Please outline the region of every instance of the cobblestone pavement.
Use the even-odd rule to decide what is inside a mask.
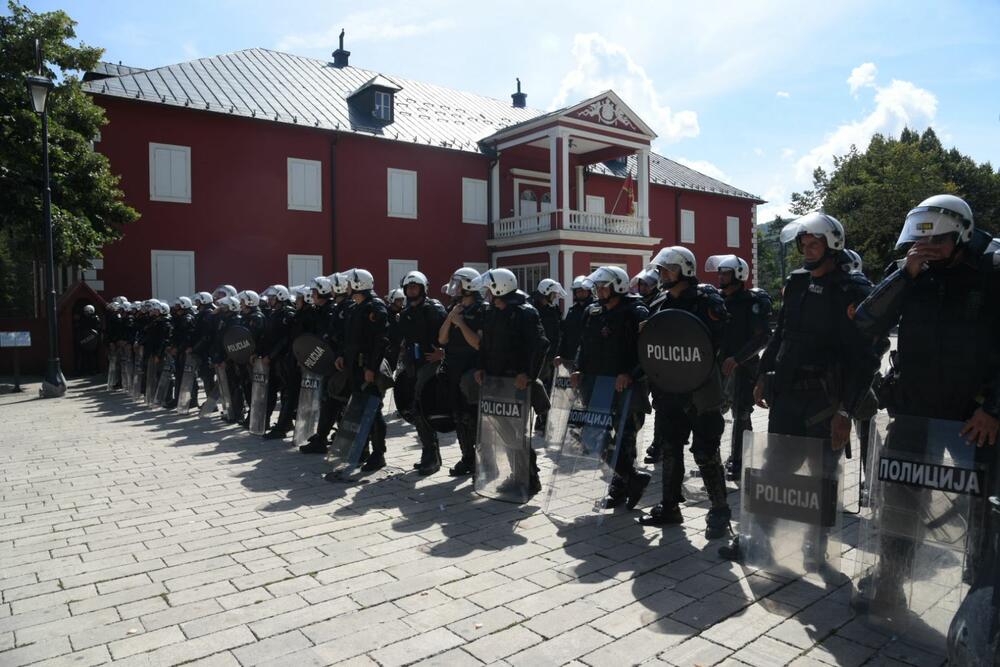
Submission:
[[[712,665],[937,664],[941,661],[866,628],[848,609],[850,585],[828,586],[819,578],[789,579],[762,574],[721,560],[703,535],[706,505],[690,492],[683,526],[655,530],[634,524],[635,512],[621,511],[599,524],[560,525],[542,513],[539,500],[522,507],[476,497],[467,478],[456,482],[443,471],[425,479],[408,470],[420,454],[413,431],[398,420],[391,421],[388,471],[366,484],[331,484],[321,479],[328,466],[318,457],[301,455],[287,442],[265,441],[217,421],[147,409],[95,385],[74,381],[66,399],[43,401],[26,394],[0,396],[0,665],[93,665],[114,661],[132,665],[381,664],[623,665],[628,664]],[[857,521],[845,514],[843,567],[850,573]],[[443,449],[447,466],[458,458],[450,436]],[[651,485],[641,506],[655,504],[660,487]],[[754,415],[760,431],[767,415]]]

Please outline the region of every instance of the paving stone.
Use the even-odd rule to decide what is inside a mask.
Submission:
[[[293,631],[273,636],[233,650],[233,655],[242,666],[256,665],[270,660],[274,660],[303,649],[312,646],[312,642],[298,630]]]
[[[167,645],[185,641],[185,636],[177,626],[173,626],[153,631],[138,634],[132,637],[112,642],[108,646],[113,658],[117,660],[139,653],[145,653]]]
[[[687,667],[693,665],[700,665],[706,667],[717,664],[730,655],[732,650],[709,641],[700,637],[693,637],[665,651],[658,657],[665,663],[679,667]]]
[[[477,612],[459,621],[450,624],[446,627],[467,641],[471,641],[515,625],[523,620],[522,616],[504,607],[498,607],[490,610]]]
[[[611,638],[587,626],[582,626],[552,639],[547,640],[507,658],[508,662],[514,667],[524,666],[529,667],[542,664],[563,664],[580,656],[590,653],[597,648],[611,641]]]
[[[372,652],[371,656],[380,666],[391,667],[409,664],[425,657],[441,653],[464,643],[461,637],[444,628],[438,628]]]
[[[519,625],[517,625],[497,633],[480,638],[465,646],[464,649],[481,661],[488,664],[492,664],[501,659],[544,641],[544,638]]]

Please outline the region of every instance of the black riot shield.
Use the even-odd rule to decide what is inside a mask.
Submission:
[[[455,426],[449,390],[446,377],[443,373],[439,372],[440,362],[435,362],[421,369],[420,375],[425,377],[422,383],[419,378],[415,389],[419,392],[419,398],[416,402],[416,408],[431,427],[437,432],[446,433],[455,431]]]
[[[864,620],[912,645],[944,655],[950,623],[983,563],[977,561],[984,533],[989,491],[987,458],[991,450],[968,445],[960,435],[963,423],[897,415],[888,425],[884,435],[877,433],[869,455],[871,513],[862,523],[858,549],[856,606],[864,612]]]
[[[570,413],[579,392],[571,387],[570,378],[572,371],[572,366],[564,363],[554,369],[552,388],[550,394],[550,408],[547,414],[544,441],[545,451],[552,457],[558,456],[562,450]]]
[[[159,380],[158,365],[153,356],[150,356],[147,362],[146,369],[146,379],[144,400],[145,404],[151,406],[155,404],[155,398]]]
[[[248,362],[254,351],[255,347],[254,339],[252,333],[245,327],[237,325],[228,327],[223,334],[223,344],[227,357],[237,364],[244,364]]]
[[[178,394],[178,402],[175,410],[177,414],[187,414],[194,391],[197,373],[201,362],[200,357],[192,353],[189,353],[184,356],[185,361]]]
[[[92,329],[90,329],[83,332],[78,341],[78,343],[81,349],[89,352],[95,350],[100,342],[101,338],[100,333]]]
[[[739,538],[746,565],[787,576],[818,571],[839,572],[841,550],[840,531],[843,490],[841,482],[842,456],[824,439],[745,431],[744,435]]]
[[[163,406],[169,399],[172,394],[171,391],[173,383],[176,362],[174,356],[168,353],[163,358],[162,367],[156,387],[156,391],[154,397],[154,405]]]
[[[658,313],[645,322],[638,343],[638,354],[640,363],[650,382],[658,388],[671,393],[686,393],[697,389],[709,379],[714,367],[714,347],[708,328],[694,315],[684,310],[670,309]]]
[[[237,417],[234,404],[228,377],[228,372],[225,364],[219,364],[216,368],[217,382],[219,393],[219,400],[223,412],[226,418],[230,421],[235,421]]]
[[[361,457],[367,443],[377,411],[381,409],[381,399],[374,394],[352,392],[338,426],[337,431],[328,453],[327,460],[336,468],[352,469],[360,465]]]
[[[530,388],[521,391],[515,387],[514,378],[486,376],[480,388],[478,431],[476,450],[476,465],[475,490],[479,495],[504,501],[522,503],[527,501],[530,496],[531,460],[530,451],[530,436],[528,426],[530,407]]]
[[[332,375],[335,371],[335,354],[326,342],[314,334],[302,334],[296,338],[293,344],[293,354],[303,369],[322,377]]]
[[[113,346],[108,351],[108,364],[106,386],[107,391],[113,391],[119,379],[119,350]]]
[[[296,411],[293,442],[297,447],[306,443],[309,438],[316,434],[318,425],[323,378],[317,373],[303,369],[298,403]]]
[[[269,370],[259,358],[253,362],[251,399],[249,419],[249,433],[262,436],[268,428],[268,416],[267,411],[269,384]]]
[[[601,517],[612,480],[628,416],[632,389],[617,393],[615,386],[616,378],[611,376],[585,376],[577,389],[573,390],[573,399],[563,430],[563,445],[554,459],[553,474],[545,497],[544,510],[546,514],[567,521],[576,521],[589,517]]]

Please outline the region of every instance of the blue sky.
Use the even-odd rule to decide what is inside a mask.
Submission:
[[[106,48],[106,59],[147,68],[252,47],[274,48],[313,57],[328,57],[343,26],[353,65],[502,98],[513,92],[515,75],[521,77],[530,106],[550,110],[611,87],[660,134],[655,150],[770,201],[758,211],[761,222],[784,210],[791,192],[808,187],[813,166],[827,165],[853,143],[863,147],[874,131],[897,133],[905,125],[920,129],[932,125],[944,143],[1000,168],[1000,2],[859,2],[851,0],[816,3],[769,0],[750,2],[482,2],[435,0],[361,3],[333,1],[120,1],[31,0],[26,4],[37,12],[61,7],[78,21],[78,36],[86,42]]]

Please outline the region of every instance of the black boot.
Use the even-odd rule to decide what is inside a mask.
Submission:
[[[306,444],[299,447],[299,451],[302,453],[311,454],[325,454],[328,450],[328,442],[325,438],[317,434],[309,438]]]
[[[647,448],[643,463],[650,464],[660,463],[662,457],[662,447],[656,440]]]
[[[459,477],[473,475],[474,473],[474,459],[469,460],[464,456],[458,463],[449,470],[449,475],[453,477]]]
[[[739,537],[737,534],[729,544],[719,548],[718,551],[719,556],[729,561],[738,562],[742,561],[743,554],[740,548],[740,542]]]
[[[678,505],[666,506],[662,504],[658,504],[652,508],[649,514],[642,515],[636,520],[640,525],[649,526],[678,525],[682,524],[684,520]]]
[[[733,533],[730,522],[731,518],[731,511],[729,507],[711,509],[708,513],[706,519],[706,539],[711,540],[729,536]]]
[[[283,439],[287,436],[289,429],[283,425],[277,424],[267,431],[263,437],[267,440],[278,440]]]
[[[384,452],[380,451],[374,451],[365,463],[361,468],[361,472],[373,472],[385,467],[386,463],[384,456]]]
[[[422,476],[428,476],[438,471],[441,466],[440,450],[438,444],[436,443],[425,445],[423,450],[421,460],[417,468],[418,474]]]
[[[723,469],[717,452],[713,460],[699,465],[699,470],[712,507],[706,518],[706,539],[715,539],[733,534],[730,524],[731,512],[727,500],[727,492]]]
[[[629,478],[626,488],[626,507],[630,510],[634,509],[651,480],[651,475],[645,473],[633,472]]]

